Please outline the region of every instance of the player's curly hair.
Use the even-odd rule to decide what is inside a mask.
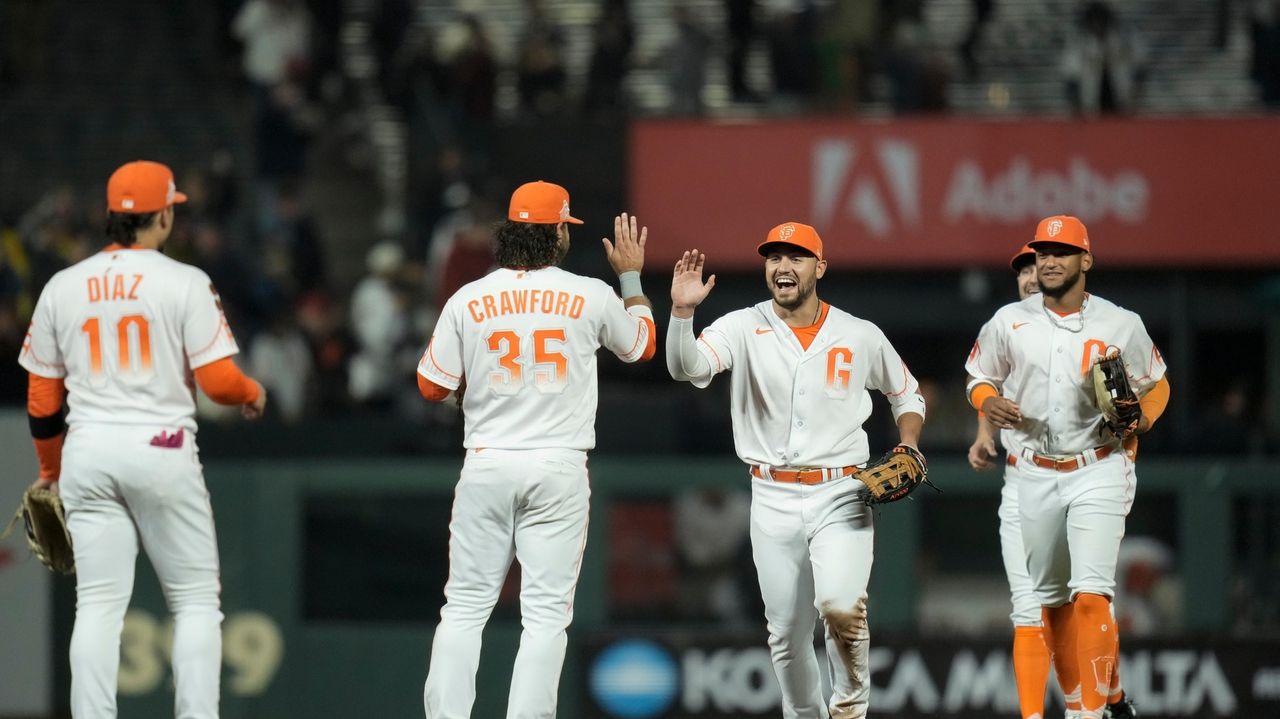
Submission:
[[[125,246],[130,246],[136,243],[138,231],[151,226],[159,212],[143,213],[126,213],[108,212],[105,228],[105,232],[109,240],[113,243]]]
[[[499,224],[496,230],[496,259],[499,267],[530,269],[557,265],[563,257],[556,230],[557,225],[524,223],[505,220]]]

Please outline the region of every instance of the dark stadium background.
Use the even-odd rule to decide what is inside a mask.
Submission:
[[[203,402],[199,440],[219,525],[226,619],[224,717],[421,716],[421,685],[445,575],[448,506],[460,459],[461,420],[452,406],[427,406],[414,387],[415,366],[444,297],[489,266],[488,230],[518,183],[542,178],[566,185],[579,218],[566,268],[611,280],[598,243],[616,212],[644,208],[668,241],[732,249],[699,322],[767,297],[749,251],[774,221],[805,218],[810,206],[743,208],[763,215],[757,233],[688,237],[680,228],[734,219],[644,205],[665,174],[751,163],[751,153],[661,155],[668,133],[763,128],[783,146],[813,128],[854,139],[900,137],[921,147],[951,135],[998,171],[1011,162],[1001,139],[1026,133],[1029,151],[1059,142],[1097,168],[1117,149],[1161,156],[1160,173],[1193,198],[1177,210],[1217,230],[1192,237],[1143,235],[1143,226],[1100,218],[1089,290],[1139,312],[1167,359],[1173,392],[1168,412],[1142,442],[1141,481],[1122,554],[1122,675],[1143,716],[1280,716],[1280,261],[1274,197],[1280,146],[1280,4],[1267,0],[1111,0],[1113,27],[1132,51],[1130,96],[1113,86],[1098,108],[1080,100],[1080,79],[1065,72],[1087,3],[1070,0],[662,0],[298,0],[280,5],[306,27],[307,47],[270,68],[244,64],[259,27],[235,31],[243,0],[5,0],[0,5],[0,388],[5,508],[35,474],[24,414],[26,377],[15,362],[36,297],[51,274],[101,247],[105,179],[116,166],[139,157],[169,163],[187,194],[168,253],[206,269],[220,289],[247,368],[272,391],[267,421],[249,426]],[[562,717],[777,715],[752,568],[744,546],[698,567],[680,542],[735,530],[747,476],[733,454],[725,381],[702,393],[669,380],[661,357],[637,367],[602,358],[592,526],[561,693]],[[971,260],[939,263],[900,237],[876,244],[850,218],[826,239],[853,249],[818,285],[822,298],[881,325],[930,394],[924,448],[943,493],[881,511],[871,592],[876,716],[1016,716],[1007,662],[1008,606],[996,532],[999,474],[974,475],[964,461],[974,422],[963,396],[963,361],[981,324],[1015,292],[1006,260],[1032,232],[1034,217],[962,238],[976,247]],[[67,659],[75,587],[46,576],[16,538],[0,546],[0,717],[67,717]],[[121,681],[122,716],[170,716],[172,699],[162,599],[144,560],[127,626]],[[516,571],[488,631],[476,717],[502,714],[519,621]],[[760,164],[683,197],[688,206],[721,206],[738,191],[807,183],[807,176]],[[659,319],[666,316],[669,263],[650,261],[643,278]],[[891,442],[883,406],[867,425],[874,449]],[[660,685],[628,686],[627,668],[671,679]],[[642,137],[657,138],[657,155],[636,156]],[[912,231],[932,243],[944,229],[927,224]],[[1232,182],[1202,182],[1221,162]],[[1196,147],[1215,161],[1178,161]]]

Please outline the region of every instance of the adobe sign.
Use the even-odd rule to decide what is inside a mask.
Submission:
[[[771,227],[788,219],[814,224],[822,235],[831,263],[838,267],[952,267],[1003,264],[1032,235],[1038,219],[1053,214],[1077,214],[1088,226],[1098,262],[1112,266],[1280,265],[1280,225],[1274,218],[1280,184],[1280,118],[1217,120],[1137,120],[1067,121],[903,120],[884,122],[790,121],[732,124],[651,121],[634,124],[630,145],[630,209],[650,228],[649,255],[658,264],[674,261],[684,249],[703,249],[716,268],[758,268],[754,247]]]

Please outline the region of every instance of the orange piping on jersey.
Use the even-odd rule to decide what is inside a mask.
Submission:
[[[1051,309],[1049,310],[1060,317],[1065,318],[1078,313],[1082,310],[1079,309],[1065,312]]]
[[[980,410],[986,400],[999,394],[994,386],[986,382],[975,384],[969,395],[969,401],[972,407]]]
[[[648,361],[656,354],[656,328],[653,320],[647,317],[641,317],[644,327],[647,328],[647,339],[645,347],[638,361]],[[637,335],[637,344],[641,338]]]
[[[189,359],[194,359],[213,348],[220,338],[224,331],[229,336],[233,335],[224,314],[220,321],[219,326],[213,337],[205,346],[198,350],[188,354]]]
[[[700,336],[698,339],[712,354],[716,362],[716,370],[717,372],[721,371],[722,364],[718,356],[713,347]]]
[[[35,326],[33,322],[29,329],[21,350],[23,354],[30,356],[30,358],[40,365],[56,371],[65,369],[65,365],[61,363],[50,362],[43,359],[35,352],[32,339],[32,336],[35,332]]]
[[[111,252],[125,250],[125,251],[140,250],[144,250],[149,248],[136,244],[127,246],[116,243],[111,243],[103,248],[100,252]]]
[[[909,386],[907,379],[909,372],[904,360],[902,361],[903,377],[904,384],[901,390],[885,395],[888,397],[896,397],[905,394]]]
[[[1143,414],[1151,425],[1161,416],[1167,407],[1170,396],[1170,385],[1167,378],[1161,378],[1140,400],[1140,404]]]
[[[816,322],[808,326],[802,327],[796,327],[788,326],[801,344],[803,349],[807,350],[812,343],[817,333],[824,323],[828,313],[829,306],[826,302],[821,302],[819,316]]]
[[[418,388],[423,397],[427,400],[435,402],[440,402],[447,398],[451,391],[447,388],[433,382],[429,379],[418,373],[417,378]]]
[[[28,399],[28,412],[31,416],[40,418],[52,416],[62,410],[65,394],[65,380],[61,378],[48,378],[29,372]]]
[[[653,321],[646,317],[638,317],[642,322],[638,325],[636,337],[632,347],[622,355],[628,357],[632,356],[640,345],[642,341],[646,342],[645,348],[638,360],[647,360],[652,357],[656,349],[656,331]],[[646,339],[646,328],[648,334]]]
[[[427,358],[431,363],[431,364],[439,373],[452,380],[461,381],[461,377],[453,374],[443,369],[434,358],[432,351],[434,341],[434,337],[429,343],[426,353]]]
[[[228,356],[194,370],[195,378],[200,387],[208,397],[217,403],[227,405],[246,404],[254,402],[258,399],[258,387],[235,364]]]

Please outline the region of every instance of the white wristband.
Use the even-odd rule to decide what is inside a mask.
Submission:
[[[620,287],[621,295],[624,299],[643,296],[643,292],[641,284],[639,271],[627,271],[622,273],[618,276]]]

